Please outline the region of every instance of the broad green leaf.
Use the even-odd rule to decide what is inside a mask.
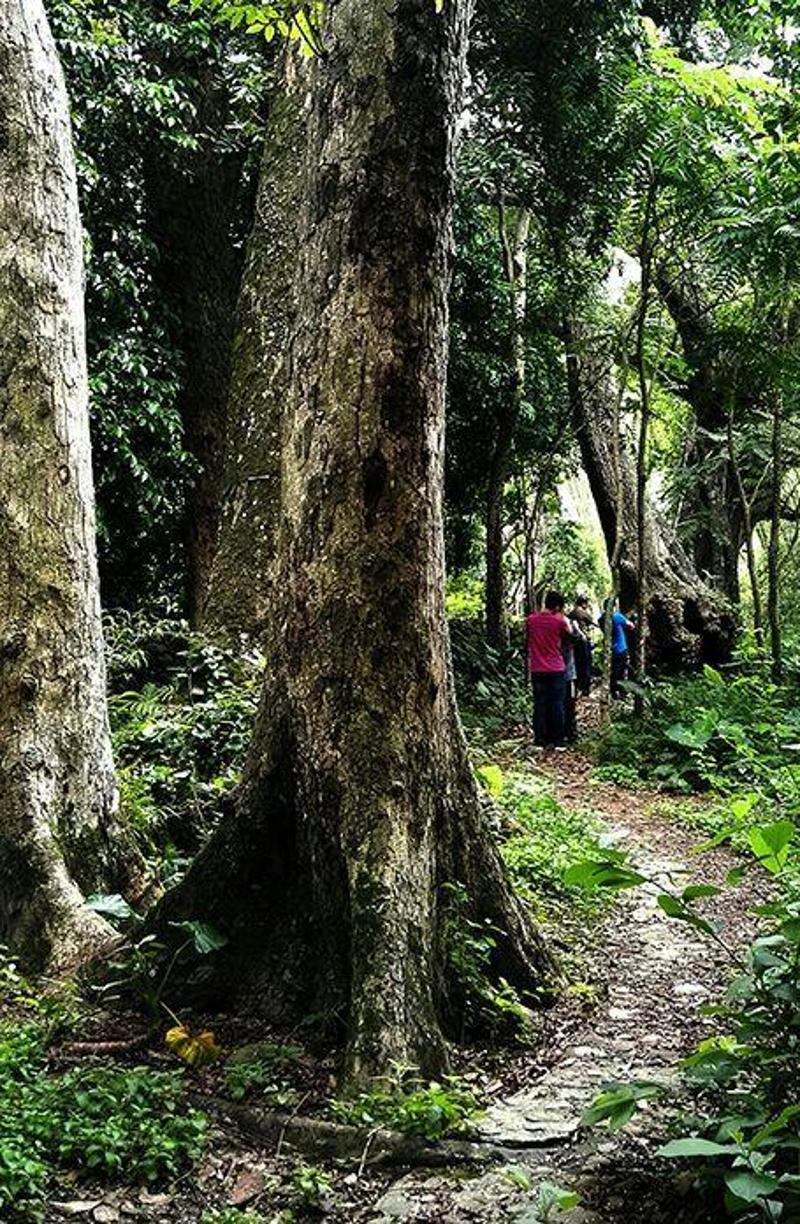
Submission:
[[[726,1173],[725,1178],[726,1185],[731,1194],[745,1202],[750,1203],[768,1195],[777,1189],[780,1183],[777,1178],[766,1174],[754,1173],[747,1170],[736,1169]]]
[[[603,1085],[601,1091],[584,1113],[581,1120],[583,1126],[592,1126],[605,1121],[611,1130],[621,1129],[633,1116],[638,1101],[655,1097],[662,1094],[665,1090],[663,1085],[650,1081],[634,1081],[624,1084],[611,1084]]]
[[[687,923],[706,934],[713,935],[717,933],[713,924],[690,909],[678,898],[668,894],[660,894],[657,898],[657,903],[664,913],[668,916]]]
[[[191,938],[196,952],[200,955],[206,955],[224,946],[228,939],[209,923],[195,920],[186,920],[181,922],[172,923],[171,925],[186,932]]]
[[[570,866],[564,873],[564,881],[567,885],[589,889],[602,888],[618,890],[635,887],[645,882],[645,877],[633,869],[613,859],[589,860]]]
[[[123,920],[139,917],[120,894],[95,894],[85,899],[85,906],[94,912]]]
[[[710,897],[718,895],[722,890],[717,886],[706,884],[699,884],[695,885],[691,885],[684,889],[681,895],[682,901],[691,901],[696,899]]]
[[[722,1155],[739,1155],[742,1150],[740,1145],[724,1144],[701,1138],[689,1137],[668,1142],[657,1150],[656,1155],[668,1158],[675,1158],[708,1157]]]
[[[767,825],[755,827],[748,832],[748,841],[753,852],[764,868],[772,874],[778,874],[784,867],[788,857],[789,847],[794,834],[795,827],[792,821],[782,820]]]
[[[774,1119],[769,1122],[750,1139],[749,1143],[750,1149],[756,1149],[768,1138],[783,1129],[788,1122],[800,1115],[800,1104],[796,1104],[787,1107]]]
[[[664,735],[672,741],[686,747],[700,749],[706,746],[714,734],[714,729],[701,725],[690,727],[680,724],[674,724],[665,730]]]

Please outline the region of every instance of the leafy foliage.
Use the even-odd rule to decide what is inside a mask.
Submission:
[[[225,1063],[224,1084],[226,1094],[234,1101],[240,1101],[251,1095],[256,1096],[263,1102],[273,1107],[283,1107],[296,1103],[297,1093],[282,1075],[286,1068],[302,1057],[303,1052],[300,1047],[289,1044],[282,1045],[278,1044],[259,1043],[252,1051],[234,1052]]]
[[[448,1077],[442,1083],[432,1082],[425,1084],[409,1078],[404,1069],[398,1068],[396,1077],[386,1088],[367,1093],[363,1093],[352,1099],[334,1101],[332,1107],[335,1117],[342,1122],[372,1129],[376,1127],[391,1129],[430,1140],[435,1140],[448,1134],[463,1133],[469,1130],[470,1119],[475,1116],[478,1108],[474,1095],[454,1077]]]
[[[459,618],[451,623],[451,642],[457,692],[463,721],[468,728],[480,728],[482,733],[494,732],[507,725],[524,721],[531,716],[532,698],[523,655],[521,629],[513,631],[515,640],[508,648],[497,649],[487,646],[484,638],[482,621]]]
[[[154,0],[56,0],[47,7],[69,88],[77,152],[81,214],[87,237],[86,313],[95,478],[97,491],[100,559],[105,601],[111,606],[139,606],[167,589],[177,596],[182,589],[180,529],[187,488],[195,474],[178,403],[186,372],[182,325],[170,289],[169,254],[156,220],[159,155],[187,189],[204,157],[248,159],[257,145],[267,62],[255,56],[251,42],[214,27],[206,16],[166,10]],[[211,122],[206,99],[215,94],[226,99],[222,124]],[[232,242],[246,217],[230,217]]]
[[[791,744],[800,739],[800,719],[797,714],[794,687],[775,687],[760,670],[744,670],[727,678],[708,666],[701,675],[660,682],[649,691],[647,713],[641,720],[626,712],[616,719],[598,744],[598,761],[632,770],[641,779],[668,789],[683,791],[712,788],[727,794],[740,789],[762,786],[768,794],[780,793],[791,803],[799,776]]]
[[[109,703],[115,754],[120,770],[123,814],[149,856],[155,859],[165,881],[174,881],[181,870],[181,857],[194,850],[219,814],[224,801],[236,785],[255,716],[261,659],[219,646],[190,631],[184,621],[124,615],[108,622],[110,676],[115,689]],[[142,685],[136,689],[126,687],[130,682]]]
[[[207,1126],[203,1115],[185,1105],[180,1074],[131,1069],[83,1068],[56,1075],[47,1075],[44,1036],[37,1024],[0,1025],[0,1093],[4,1102],[0,1117],[0,1206],[10,1219],[35,1220],[43,1216],[45,1187],[55,1171],[73,1169],[90,1171],[93,1176],[113,1179],[124,1177],[153,1182],[179,1173],[199,1156]]]

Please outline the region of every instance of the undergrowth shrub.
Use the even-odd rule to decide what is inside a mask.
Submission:
[[[521,628],[512,628],[510,645],[502,650],[493,648],[486,644],[482,619],[452,619],[450,625],[452,654],[459,709],[466,728],[477,727],[488,733],[531,719],[532,699],[526,671]]]
[[[206,1131],[206,1117],[185,1105],[180,1072],[154,1072],[148,1069],[80,1068],[58,1075],[47,1073],[44,1033],[36,1023],[0,1023],[0,1217],[25,1221],[43,1218],[46,1186],[56,1171],[84,1170],[99,1178],[125,1178],[153,1182],[176,1175],[198,1158]]]
[[[761,671],[726,676],[707,666],[700,675],[659,682],[648,690],[646,709],[641,718],[630,711],[621,711],[597,744],[598,774],[620,780],[619,770],[629,771],[627,775],[672,791],[712,790],[728,793],[758,785],[788,801],[800,801],[800,759],[795,748],[800,736],[800,716],[795,685],[775,686]]]
[[[597,895],[565,883],[564,872],[576,859],[594,853],[602,836],[603,825],[596,815],[584,808],[566,808],[555,799],[549,782],[530,773],[519,773],[506,776],[501,788],[494,797],[505,819],[501,852],[516,889],[539,908],[540,919],[561,914],[565,907],[596,908],[601,902]]]
[[[185,866],[185,852],[193,852],[218,815],[226,797],[236,785],[254,721],[263,663],[258,656],[220,645],[190,631],[185,622],[169,618],[154,620],[141,616],[120,615],[106,624],[111,685],[110,710],[115,757],[119,767],[122,813],[147,855],[157,861],[164,883],[174,883]]]
[[[333,1114],[341,1122],[372,1129],[385,1128],[434,1141],[448,1134],[466,1133],[469,1129],[470,1121],[478,1114],[478,1104],[474,1094],[455,1077],[447,1077],[441,1082],[424,1083],[409,1077],[405,1069],[398,1067],[396,1076],[386,1083],[386,1087],[363,1093],[354,1098],[333,1101],[331,1106]]]

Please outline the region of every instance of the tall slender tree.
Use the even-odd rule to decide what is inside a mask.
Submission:
[[[397,1061],[436,1073],[446,1064],[445,1031],[454,1018],[455,981],[448,956],[448,883],[464,891],[469,917],[490,920],[498,932],[495,971],[530,993],[542,989],[550,962],[531,920],[506,880],[467,758],[454,698],[444,606],[442,487],[448,265],[455,137],[471,4],[463,0],[436,11],[432,0],[400,0],[389,7],[366,0],[334,0],[326,6],[325,55],[312,66],[313,103],[308,121],[293,334],[282,427],[278,549],[268,619],[269,670],[237,810],[222,826],[156,918],[163,926],[178,914],[206,917],[229,935],[215,979],[227,991],[244,987],[255,1006],[276,1015],[307,1007],[343,1017],[347,1035],[345,1079],[351,1085],[385,1073]]]
[[[487,641],[494,646],[502,645],[506,640],[504,563],[503,500],[505,486],[510,476],[514,437],[525,396],[526,365],[525,340],[528,246],[531,216],[529,209],[523,205],[517,208],[512,238],[509,230],[506,205],[501,194],[498,200],[498,220],[503,258],[504,275],[512,300],[511,318],[510,357],[511,393],[498,415],[494,443],[489,460],[486,500],[486,579],[485,624]]]
[[[0,0],[0,934],[31,966],[52,968],[75,961],[107,940],[111,930],[82,904],[82,893],[112,879],[118,855],[115,816],[117,799],[105,700],[105,676],[95,549],[82,291],[82,246],[67,99],[58,60],[41,0]]]

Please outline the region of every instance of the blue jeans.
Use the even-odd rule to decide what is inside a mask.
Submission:
[[[536,744],[542,746],[563,746],[565,737],[565,708],[566,684],[564,672],[533,672],[532,677],[534,700],[534,739]]]

